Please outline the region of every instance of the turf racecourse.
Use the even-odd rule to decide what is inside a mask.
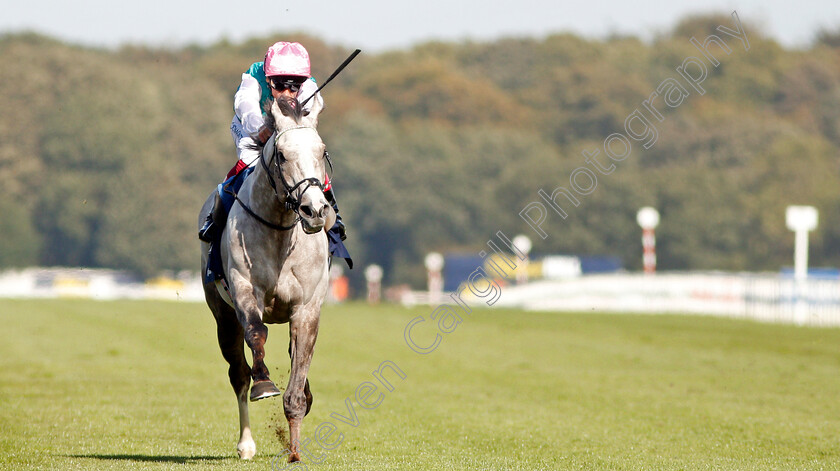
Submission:
[[[840,462],[840,329],[801,328],[704,317],[529,313],[509,310],[476,310],[428,356],[407,349],[402,335],[407,322],[418,315],[428,318],[432,309],[355,305],[325,307],[310,379],[316,402],[304,425],[304,437],[312,438],[315,426],[329,420],[344,440],[329,452],[315,445],[307,469],[421,470],[572,469],[727,469],[838,469]],[[237,427],[235,402],[216,343],[213,319],[204,306],[184,302],[0,301],[0,469],[270,470],[274,455],[284,450],[272,428],[283,421],[282,401],[276,398],[252,404],[252,422],[259,455],[250,463],[235,458]],[[394,387],[374,410],[365,410],[355,403],[355,389],[386,359],[401,367],[407,378],[390,377]],[[286,326],[270,326],[266,360],[278,385],[285,385],[288,366]],[[335,420],[333,413],[348,417],[345,398],[355,404],[356,427]],[[429,321],[416,329],[418,339],[432,340]]]

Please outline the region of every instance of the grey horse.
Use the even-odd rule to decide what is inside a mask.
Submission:
[[[204,284],[205,298],[216,320],[218,341],[224,358],[229,364],[228,375],[238,401],[240,425],[240,434],[237,450],[240,458],[249,459],[255,455],[256,447],[250,431],[248,400],[254,401],[282,394],[269,377],[269,371],[264,362],[267,324],[289,323],[291,369],[287,387],[283,396],[284,411],[289,425],[290,461],[300,461],[299,443],[302,421],[311,408],[312,398],[307,377],[318,331],[321,306],[328,290],[329,253],[326,232],[334,221],[335,214],[324,197],[322,180],[325,175],[325,146],[316,129],[323,103],[318,96],[308,115],[303,115],[299,104],[279,100],[272,104],[267,120],[277,131],[263,150],[262,160],[241,187],[222,234],[220,245],[226,287],[219,282]],[[200,212],[199,224],[203,223],[215,197],[212,193]],[[208,243],[202,242],[202,274],[208,262]],[[244,351],[244,343],[251,349],[253,366],[248,365]]]

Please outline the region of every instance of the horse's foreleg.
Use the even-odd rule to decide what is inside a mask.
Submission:
[[[251,376],[254,382],[264,381],[269,379],[269,371],[264,362],[265,354],[265,344],[267,340],[268,328],[261,320],[257,320],[248,323],[245,334],[245,339],[252,352],[253,358],[253,365],[251,371]]]
[[[281,394],[281,392],[270,379],[269,375],[269,371],[264,361],[265,355],[265,343],[267,339],[268,329],[264,323],[258,318],[247,323],[245,330],[245,341],[251,350],[253,357],[253,365],[251,369],[251,377],[253,381],[253,385],[251,389],[250,400],[255,401]]]
[[[308,415],[311,409],[313,401],[313,397],[311,393],[310,386],[309,382],[307,377],[304,388],[304,393],[307,403],[307,407],[304,415]],[[291,359],[291,346],[292,344],[290,339],[288,352]]]
[[[268,369],[264,362],[265,354],[265,345],[268,333],[268,329],[262,320],[263,307],[255,298],[247,298],[237,300],[239,320],[244,332],[244,339],[251,351],[253,360],[251,370],[251,378],[253,382],[249,400],[254,401],[281,394],[281,392],[270,379]]]
[[[307,377],[318,332],[319,314],[316,310],[312,313],[300,312],[290,321],[290,346],[291,366],[289,382],[283,398],[285,414],[289,424],[290,455],[289,461],[300,461],[299,445],[300,441],[302,420],[309,410],[312,400],[312,396],[308,389],[308,382]]]

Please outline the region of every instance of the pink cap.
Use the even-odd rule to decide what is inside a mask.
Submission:
[[[264,68],[267,77],[276,76],[300,76],[309,78],[311,73],[309,55],[305,48],[300,43],[281,42],[277,42],[268,49],[265,59]]]

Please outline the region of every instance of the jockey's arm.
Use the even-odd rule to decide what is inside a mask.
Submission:
[[[234,97],[234,109],[242,124],[246,133],[253,135],[261,131],[262,127],[265,123],[263,115],[263,111],[260,106],[261,96],[261,89],[260,85],[254,77],[246,73],[242,75],[242,81],[239,88]],[[298,95],[299,101],[304,101],[316,91],[318,87],[314,79],[309,79],[304,82]],[[315,101],[320,100],[323,104],[323,99],[319,91],[316,97],[308,101],[304,107],[307,112],[311,109]]]
[[[242,81],[240,86],[234,97],[234,107],[236,115],[238,116],[246,133],[251,134],[258,132],[265,123],[260,105],[261,93],[261,89],[260,85],[254,77],[247,73],[242,75]]]

